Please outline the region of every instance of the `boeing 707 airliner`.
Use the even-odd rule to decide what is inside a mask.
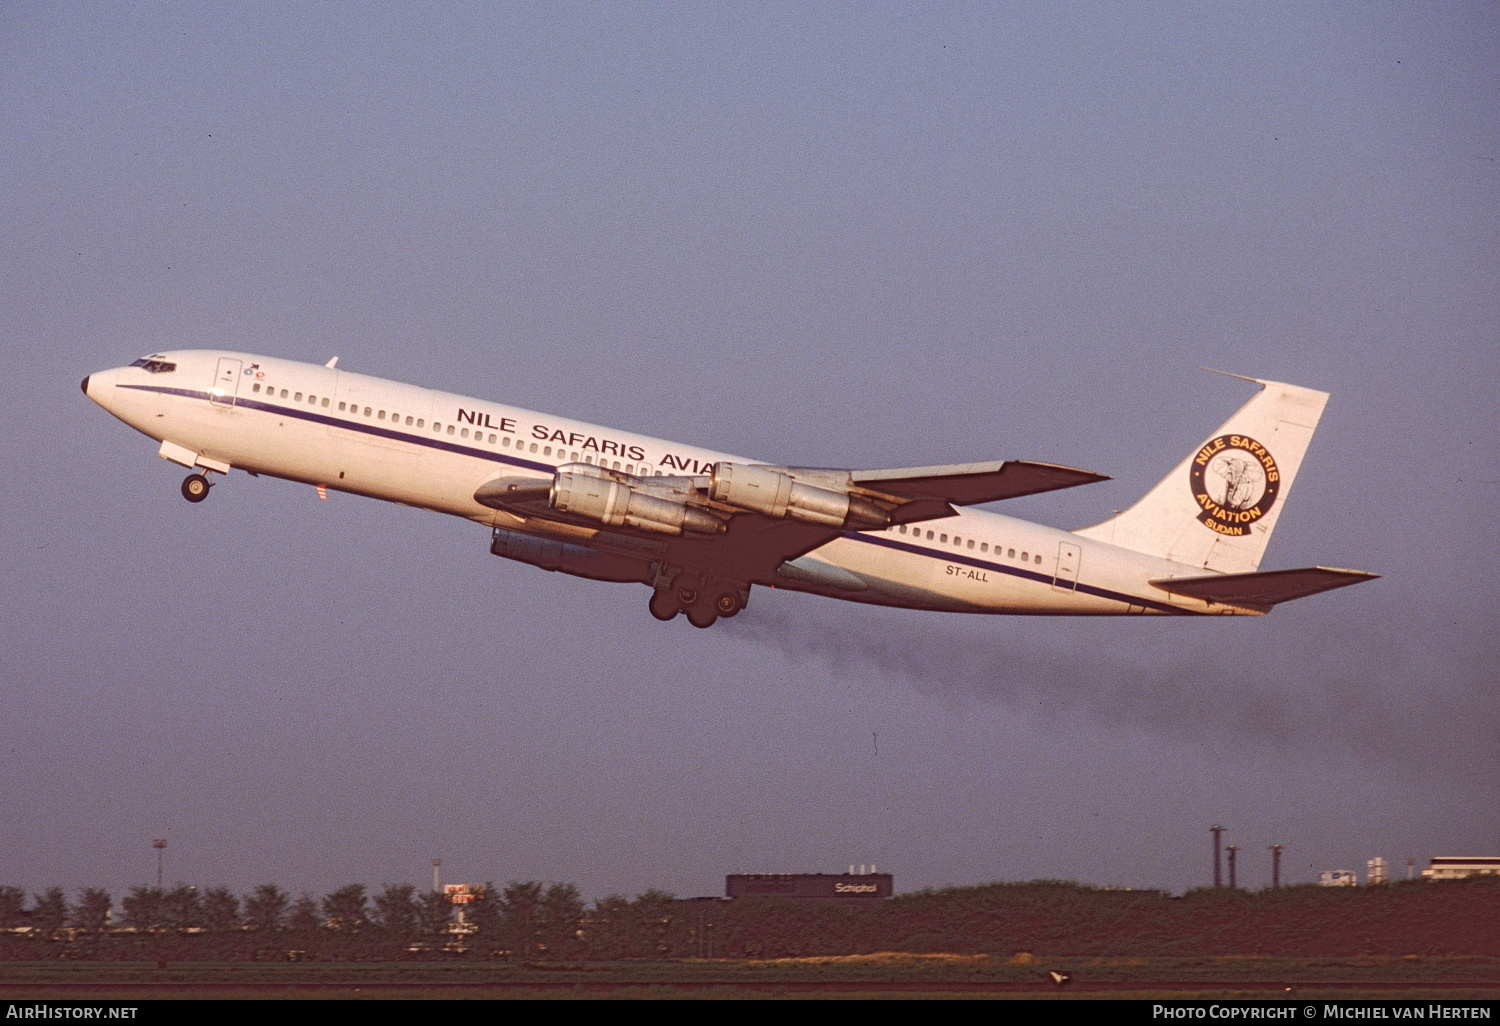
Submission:
[[[1100,524],[1068,532],[974,506],[1107,479],[1103,475],[1051,464],[1016,460],[880,470],[857,470],[780,466],[341,370],[335,358],[323,366],[237,352],[177,351],[157,353],[83,379],[83,393],[117,418],[160,443],[159,456],[191,469],[181,494],[196,503],[231,469],[402,503],[468,519],[488,527],[493,554],[587,579],[646,584],[651,614],[664,621],[682,614],[700,629],[745,609],[754,585],[794,589],[846,600],[928,610],[1039,615],[1260,615],[1289,600],[1372,579],[1375,574],[1326,566],[1260,572],[1263,555],[1328,397],[1325,392],[1253,378],[1259,391],[1136,504]]]

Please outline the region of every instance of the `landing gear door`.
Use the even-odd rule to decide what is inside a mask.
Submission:
[[[214,383],[210,390],[210,401],[225,407],[234,407],[241,374],[242,361],[231,358],[218,358]]]
[[[1076,589],[1081,561],[1081,547],[1075,543],[1063,542],[1059,546],[1058,560],[1053,585],[1056,590],[1070,591]]]

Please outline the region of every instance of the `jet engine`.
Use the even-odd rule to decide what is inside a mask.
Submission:
[[[552,538],[540,537],[497,527],[493,533],[491,552],[495,555],[526,563],[551,571],[559,571],[581,577],[614,582],[650,582],[653,576],[650,562]]]
[[[604,475],[591,465],[572,464],[570,469],[561,469],[556,473],[549,495],[549,505],[555,510],[585,517],[610,526],[627,526],[642,530],[671,535],[693,534],[716,534],[724,531],[724,523],[711,513],[690,503],[690,494],[666,486],[652,487],[647,478],[630,480],[626,475]]]
[[[715,464],[710,478],[709,495],[714,501],[777,518],[789,518],[813,523],[852,529],[870,529],[888,526],[891,520],[886,510],[872,501],[844,490],[835,490],[801,482],[784,468],[721,462]]]

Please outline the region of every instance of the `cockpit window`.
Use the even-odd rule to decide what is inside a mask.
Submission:
[[[132,362],[131,367],[141,367],[152,374],[176,371],[176,363],[167,361],[154,357],[144,357]]]

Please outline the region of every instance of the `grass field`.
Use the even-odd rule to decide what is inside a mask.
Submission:
[[[1500,959],[1483,957],[1379,957],[1315,959],[1222,956],[1198,958],[1052,958],[890,954],[762,960],[700,960],[568,963],[178,963],[166,965],[134,962],[0,964],[0,1000],[205,998],[268,999],[282,998],[385,999],[606,998],[665,999],[762,998],[1009,998],[1283,998],[1308,999],[1500,999]],[[1059,987],[1047,976],[1050,969],[1069,974],[1069,982]]]

